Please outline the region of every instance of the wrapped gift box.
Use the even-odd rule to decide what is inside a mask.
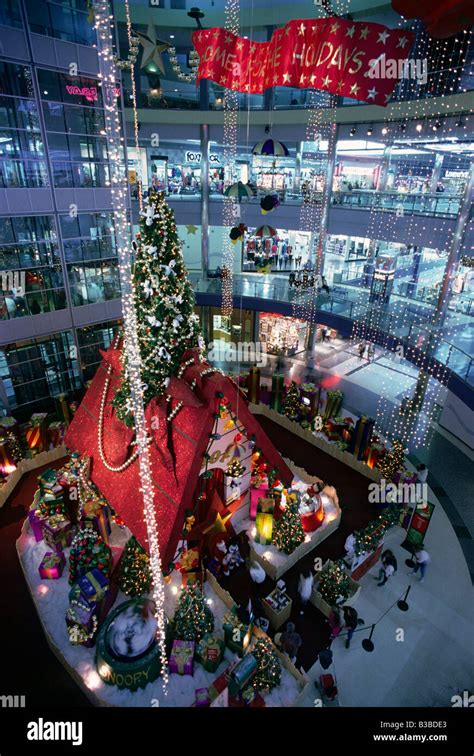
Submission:
[[[82,597],[89,602],[93,601],[97,602],[104,598],[109,587],[109,581],[102,571],[97,568],[94,568],[78,579],[77,583],[80,589]]]
[[[260,368],[252,367],[249,372],[247,383],[248,390],[247,397],[251,403],[258,404],[260,400]]]
[[[104,542],[109,544],[111,530],[110,509],[106,503],[98,498],[94,498],[85,502],[82,511],[82,515],[81,519],[82,523],[85,527],[89,524],[98,532]]]
[[[193,665],[195,645],[194,641],[174,640],[171,651],[169,662],[169,669],[170,673],[174,673],[182,675],[193,675]]]
[[[31,505],[28,514],[28,518],[30,526],[36,541],[38,542],[43,540],[44,536],[43,527],[48,518],[46,514],[43,515],[38,508],[37,502],[34,501]]]
[[[182,571],[181,576],[182,586],[194,585],[198,585],[202,586],[205,581],[205,571],[202,569],[195,569],[187,571]]]
[[[38,483],[41,488],[46,489],[53,490],[57,484],[58,473],[55,469],[51,468],[45,468],[37,477]]]
[[[248,624],[240,622],[234,609],[224,615],[223,622],[224,637],[225,645],[231,650],[242,657],[249,644],[253,630],[253,621]]]
[[[4,439],[0,439],[0,475],[4,477],[9,475],[16,470],[17,466],[15,461],[11,447],[8,441]]]
[[[262,484],[257,487],[251,487],[250,494],[250,519],[256,520],[256,518],[258,503],[259,499],[267,497],[269,488],[268,482],[262,482]]]
[[[231,666],[229,666],[212,682],[208,690],[209,692],[209,698],[211,703],[217,699],[228,687],[229,676],[231,668]]]
[[[46,519],[43,524],[43,537],[45,541],[50,547],[56,551],[61,551],[66,547],[70,546],[75,532],[75,528],[70,521],[61,515],[55,515]]]
[[[230,695],[234,696],[238,695],[243,688],[248,684],[256,672],[258,665],[257,660],[251,653],[244,655],[243,659],[230,671],[228,686]]]
[[[61,487],[66,510],[69,518],[71,522],[78,523],[79,501],[78,478],[79,477],[68,471],[62,473],[58,479],[58,483]]]
[[[100,627],[114,604],[118,593],[118,586],[112,584],[106,589],[104,597],[98,601],[89,601],[85,599],[82,593],[79,584],[75,583],[70,590],[69,595],[69,599],[70,603],[77,602],[88,607],[92,608],[93,612],[97,615],[98,625]]]
[[[195,707],[208,707],[210,704],[209,692],[208,688],[200,688],[195,690]]]
[[[21,445],[21,434],[20,427],[18,421],[14,418],[10,416],[6,416],[4,417],[0,417],[0,437],[7,436],[8,433],[13,433]]]
[[[334,417],[338,416],[342,405],[343,397],[343,393],[339,390],[328,390],[327,393],[326,404],[324,412],[324,419],[327,420]]]
[[[285,389],[284,376],[280,374],[274,374],[272,377],[272,385],[270,403],[270,407],[276,411],[281,412]]]
[[[261,386],[260,389],[260,402],[269,406],[271,401],[271,390],[265,386]]]
[[[218,636],[213,633],[206,633],[197,645],[196,652],[196,657],[199,663],[209,672],[215,672],[222,660],[224,653],[224,643]]]
[[[46,444],[46,425],[47,413],[34,413],[25,428],[25,437],[29,449],[39,452],[44,451]]]
[[[66,561],[63,553],[51,552],[46,552],[38,568],[41,579],[59,579],[63,572]]]
[[[66,428],[65,422],[57,421],[53,421],[48,425],[46,433],[46,437],[47,447],[51,449],[55,448],[61,445],[65,434]]]

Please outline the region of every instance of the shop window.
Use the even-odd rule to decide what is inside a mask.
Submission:
[[[294,318],[285,317],[273,314],[261,313],[259,321],[259,339],[263,349],[266,353],[276,355],[291,356],[303,351],[306,349],[308,337],[308,323]]]

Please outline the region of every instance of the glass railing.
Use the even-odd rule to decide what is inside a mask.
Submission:
[[[425,315],[411,311],[409,302],[401,307],[399,302],[394,302],[392,310],[383,311],[378,308],[373,309],[371,320],[374,328],[399,337],[408,345],[422,349],[431,335],[430,318],[434,308],[427,308]],[[248,297],[264,299],[270,301],[282,301],[293,303],[302,301],[300,291],[291,286],[286,278],[267,280],[262,277],[255,281],[255,274],[250,277],[243,275],[233,275],[233,294],[238,305],[239,297]],[[329,312],[352,320],[366,318],[369,313],[369,303],[360,301],[360,288],[351,290],[337,285],[330,288],[330,293],[320,292],[317,296],[317,309],[324,312]],[[461,348],[445,338],[440,336],[433,356],[470,385],[474,386],[474,378],[473,357]],[[213,277],[203,280],[200,273],[190,273],[195,292],[219,295],[222,289],[222,279]]]
[[[451,195],[443,193],[432,194],[391,192],[386,191],[380,192],[373,190],[362,190],[357,190],[332,192],[331,201],[334,206],[342,206],[354,209],[372,209],[393,211],[405,214],[435,215],[445,217],[457,217],[462,199],[461,195]]]
[[[331,206],[359,210],[373,210],[393,212],[403,215],[424,215],[449,218],[454,218],[458,217],[462,197],[458,195],[440,194],[409,194],[397,192],[378,192],[374,190],[355,190],[345,192],[339,191],[331,193]],[[201,192],[200,185],[192,187],[181,186],[167,192],[168,199],[179,201],[200,200]],[[301,206],[303,202],[301,194],[291,190],[273,190],[279,197],[281,202],[289,206]],[[242,199],[242,204],[258,204],[263,196],[268,193],[268,190],[256,188],[253,197]],[[223,193],[211,188],[210,193],[210,200],[218,202],[223,200]],[[315,201],[322,200],[322,192],[315,195]],[[137,199],[137,193],[132,190],[132,199]],[[149,189],[145,188],[143,196],[147,196]]]

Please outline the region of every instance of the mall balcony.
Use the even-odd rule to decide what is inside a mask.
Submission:
[[[368,312],[375,254],[392,255],[397,261],[392,293],[379,332],[415,346],[429,331],[467,181],[472,148],[468,114],[471,88],[468,65],[432,71],[424,89],[403,81],[386,109],[343,98],[331,101],[325,92],[318,95],[320,134],[308,141],[308,118],[314,103],[308,91],[279,87],[251,97],[239,95],[238,155],[234,179],[251,183],[255,195],[241,203],[241,220],[249,227],[248,240],[262,223],[276,227],[281,243],[296,249],[292,259],[274,260],[265,276],[261,272],[262,260],[241,243],[235,246],[234,295],[254,316],[254,329],[260,312],[271,311],[290,319],[298,287],[292,284],[309,262],[311,240],[302,222],[308,197],[316,209],[323,205],[322,182],[330,166],[332,177],[326,232],[324,273],[330,290],[317,295],[317,319],[349,337],[355,321]],[[93,374],[122,314],[102,103],[97,78],[97,59],[86,3],[69,9],[48,1],[13,0],[0,11],[3,127],[0,148],[0,236],[2,268],[24,271],[26,283],[24,297],[4,297],[0,313],[3,389],[13,406],[26,407],[62,391],[78,390]],[[199,86],[181,82],[165,57],[165,76],[142,70],[137,77],[139,133],[136,149],[128,72],[123,72],[121,89],[131,196],[130,209],[133,226],[138,224],[137,177],[146,193],[151,187],[164,190],[175,214],[205,331],[213,337],[212,312],[220,306],[220,281],[214,277],[228,232],[223,226],[223,89],[211,82]],[[459,290],[450,297],[445,331],[435,356],[466,387],[473,379],[470,334],[472,304],[467,269],[460,272]],[[162,30],[165,39],[173,37],[181,67],[186,68],[191,28],[169,27]],[[253,146],[270,136],[282,141],[289,156],[275,159],[251,154]],[[278,194],[280,206],[271,214],[261,215],[260,198],[271,192]],[[145,9],[133,4],[131,13],[146,32]],[[120,46],[127,40],[119,8],[117,32]],[[331,150],[326,132],[334,121],[337,131]],[[272,29],[257,28],[255,38],[266,37]],[[463,241],[466,250],[471,244],[468,228]],[[60,369],[52,369],[54,355],[59,355]]]

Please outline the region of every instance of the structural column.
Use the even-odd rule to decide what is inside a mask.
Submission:
[[[432,175],[430,181],[430,193],[435,193],[439,182],[440,181],[443,164],[444,155],[441,153],[436,153],[434,165]]]
[[[328,228],[330,201],[331,199],[337,147],[337,138],[338,128],[336,123],[332,123],[329,127],[328,150],[326,173],[322,202],[320,229],[318,237],[316,252],[316,263],[317,271],[322,275],[324,271],[324,252],[325,244]]]
[[[209,124],[201,124],[200,128],[201,146],[201,151],[202,155],[201,160],[201,264],[203,277],[207,278],[209,267],[209,165]]]

